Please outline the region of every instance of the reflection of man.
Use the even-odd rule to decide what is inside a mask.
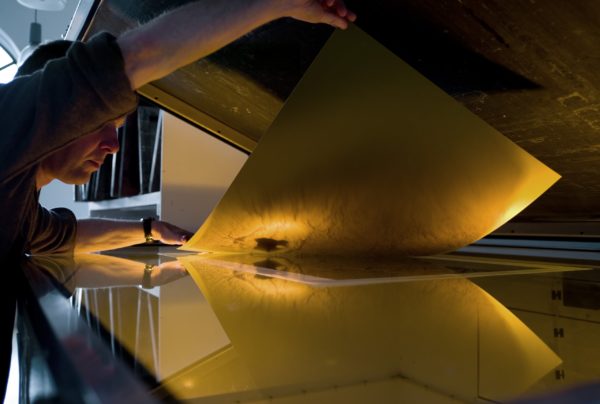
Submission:
[[[96,131],[75,140],[66,146],[41,159],[37,165],[35,181],[38,190],[56,178],[67,184],[82,184],[88,182],[92,173],[98,169],[108,155],[116,153],[119,149],[119,145],[116,128],[124,122],[124,117],[120,117],[106,124]],[[141,225],[138,221],[120,221],[96,219],[77,220],[74,248],[77,252],[113,249],[143,242],[146,238]],[[33,253],[70,251],[71,243],[62,241],[68,240],[60,230],[68,229],[73,216],[65,209],[56,209],[50,212],[38,206],[38,214],[41,218],[48,217],[46,229],[42,234],[48,235],[41,239],[37,237],[30,238],[27,250]],[[66,56],[72,42],[68,41],[56,41],[41,46],[18,68],[17,77],[31,75],[42,69],[49,62]],[[152,238],[167,244],[181,244],[191,233],[159,220],[150,222],[149,227]],[[54,238],[59,235],[61,242],[58,246]],[[51,220],[53,216],[59,218],[58,222]],[[65,216],[68,223],[64,226]]]
[[[97,288],[135,286],[140,285],[145,288],[151,288],[169,283],[188,275],[183,265],[177,260],[168,260],[156,265],[146,264],[144,260],[139,261],[115,256],[100,254],[88,254],[84,253],[71,256],[64,254],[41,255],[33,257],[27,263],[35,272],[42,271],[52,276],[60,284],[64,287],[66,292],[72,294],[75,288]]]
[[[21,256],[26,252],[68,252],[74,248],[85,250],[111,247],[143,241],[143,234],[139,224],[124,223],[77,225],[73,214],[66,210],[45,211],[38,203],[39,189],[53,178],[59,178],[71,183],[81,182],[96,170],[103,155],[114,152],[114,123],[137,108],[137,98],[133,90],[213,52],[248,32],[269,21],[285,16],[315,23],[320,22],[343,28],[356,17],[346,9],[342,0],[204,0],[191,3],[157,18],[116,38],[106,33],[97,35],[85,44],[77,42],[71,46],[66,57],[51,61],[41,70],[0,86],[0,193],[0,257],[4,260]],[[11,326],[14,313],[15,293],[9,276],[14,274],[14,267],[7,265],[0,301],[0,380],[7,377],[10,354]],[[175,228],[169,236],[159,235],[164,241],[177,239],[180,234]],[[61,171],[66,166],[74,168],[68,174]],[[71,156],[78,167],[71,167]]]

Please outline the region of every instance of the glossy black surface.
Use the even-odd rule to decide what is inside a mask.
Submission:
[[[19,332],[18,339],[20,358],[21,398],[44,402],[79,403],[97,403],[125,401],[135,403],[149,403],[157,401],[147,393],[147,387],[133,376],[124,366],[113,359],[110,351],[94,333],[78,316],[72,308],[69,285],[75,283],[74,274],[80,270],[80,262],[64,256],[45,256],[23,260],[21,267],[24,282],[19,294]]]
[[[406,260],[283,259],[275,257],[205,254],[196,256],[163,249],[157,255],[147,249],[117,251],[118,256],[75,256],[75,266],[47,261],[41,265],[68,289],[72,307],[118,361],[127,365],[158,399],[197,402],[368,402],[453,402],[498,401],[549,394],[559,390],[570,398],[597,393],[596,381],[600,378],[600,274],[592,262],[556,261],[456,254]],[[586,385],[583,391],[565,389]],[[149,272],[145,263],[156,264]]]

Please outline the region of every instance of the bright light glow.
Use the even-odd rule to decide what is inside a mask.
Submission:
[[[4,84],[10,82],[14,77],[17,71],[17,66],[14,62],[13,64],[1,70],[0,71],[0,83]]]
[[[19,364],[18,351],[16,330],[13,331],[12,348],[11,361],[6,393],[4,399],[4,404],[6,404],[18,402],[20,377],[19,374]]]
[[[16,73],[17,69],[16,61],[14,57],[2,46],[0,46],[0,83],[7,83],[11,81]]]
[[[37,10],[50,11],[59,11],[63,10],[66,4],[67,0],[17,0],[20,4],[26,7]]]
[[[15,62],[14,58],[9,54],[5,48],[0,46],[0,67],[6,66],[12,62]]]

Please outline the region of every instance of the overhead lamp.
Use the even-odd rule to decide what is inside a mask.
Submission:
[[[41,32],[42,28],[41,24],[37,22],[37,11],[59,11],[63,10],[66,4],[67,0],[17,0],[18,3],[25,7],[35,10],[34,21],[30,25],[29,44],[20,52],[19,61],[18,60],[19,65],[31,55],[41,42],[42,38]]]
[[[59,11],[65,8],[67,0],[17,0],[20,4],[26,7],[37,10],[48,11]]]
[[[41,24],[37,22],[37,8],[34,12],[34,21],[30,25],[30,30],[29,41],[28,45],[21,50],[18,63],[20,65],[26,60],[41,43],[41,36],[42,28]]]

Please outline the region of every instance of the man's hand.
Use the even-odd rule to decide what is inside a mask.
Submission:
[[[280,0],[275,0],[281,3],[286,3],[287,10],[284,10],[284,15],[300,20],[312,23],[325,23],[341,29],[347,29],[348,23],[356,20],[356,14],[346,8],[345,3],[341,0],[295,0],[283,2]]]
[[[188,272],[180,261],[167,261],[169,262],[164,262],[157,266],[153,269],[150,275],[151,282],[151,286],[158,286],[172,282],[180,278],[187,276]]]
[[[155,220],[152,224],[152,235],[154,239],[161,242],[165,244],[171,244],[180,245],[186,242],[190,239],[193,233],[166,222]]]
[[[77,253],[110,250],[129,246],[145,242],[144,233],[140,221],[116,220],[91,218],[78,220],[75,245],[75,252]],[[155,219],[152,223],[151,234],[154,239],[163,243],[179,245],[185,243],[193,234],[170,223],[163,222]]]

